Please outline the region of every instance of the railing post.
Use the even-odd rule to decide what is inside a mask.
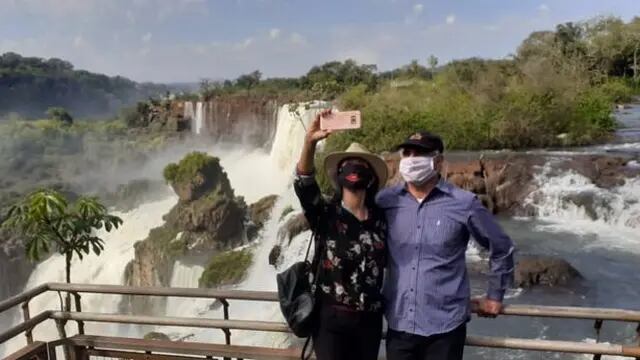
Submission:
[[[638,323],[638,325],[636,329],[637,336],[637,340],[639,347],[640,345],[640,323]],[[634,359],[639,360],[640,360],[640,357],[637,357]]]
[[[600,340],[601,329],[603,324],[603,320],[599,319],[597,320],[595,320],[594,327],[594,328],[596,331],[596,342],[597,344]],[[601,355],[597,354],[593,355],[593,360],[601,360]]]
[[[223,314],[224,320],[229,320],[229,304],[227,300],[223,298],[219,299],[223,306]],[[231,334],[230,329],[226,328],[222,328],[222,330],[225,334],[225,341],[226,345],[230,345],[231,343]],[[223,360],[229,360],[231,359],[225,357]],[[237,359],[240,360],[242,359]]]
[[[66,339],[67,337],[65,327],[65,320],[56,319],[55,321],[58,332],[60,339]],[[66,360],[71,360],[70,353],[70,345],[63,345],[63,350],[64,356]]]
[[[24,322],[26,322],[30,320],[29,302],[27,299],[22,305],[22,309]],[[27,340],[27,344],[32,344],[33,342],[32,328],[30,328],[25,331],[25,335]]]
[[[75,310],[78,312],[82,312],[81,305],[81,297],[79,293],[73,291],[72,295],[74,296],[75,304]],[[80,335],[84,335],[84,322],[80,320],[77,321],[78,332]]]
[[[222,303],[223,307],[223,312],[224,320],[229,320],[229,304],[227,300],[221,297],[220,302]],[[227,345],[231,345],[231,334],[229,329],[228,328],[224,328],[222,329],[225,334],[225,341]]]

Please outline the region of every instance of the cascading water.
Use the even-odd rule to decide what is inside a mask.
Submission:
[[[542,229],[554,231],[565,231],[577,234],[598,234],[598,241],[589,245],[615,247],[626,250],[638,251],[640,240],[637,235],[640,228],[640,179],[627,179],[624,185],[608,189],[599,188],[587,178],[572,171],[568,171],[558,174],[553,173],[553,163],[547,163],[535,179],[539,187],[525,201],[536,209],[537,218],[546,222],[538,226]]]
[[[203,126],[204,121],[206,114],[206,106],[205,108],[206,103],[201,102],[197,102],[196,104],[196,108],[192,123],[193,127],[193,132],[196,134],[200,134]]]
[[[163,200],[146,203],[127,213],[115,213],[123,219],[123,224],[120,228],[108,233],[99,230],[98,234],[105,242],[105,248],[100,256],[88,255],[81,262],[77,257],[72,261],[71,276],[72,281],[76,283],[111,284],[119,285],[123,284],[123,277],[126,265],[134,258],[134,243],[147,237],[150,229],[159,226],[163,223],[163,217],[177,201],[177,197],[171,196]],[[31,275],[24,289],[29,289],[47,282],[65,282],[65,261],[63,256],[56,254],[38,265]],[[111,313],[117,313],[122,296],[93,294],[82,294],[82,301],[83,311]],[[36,314],[46,310],[53,310],[60,309],[60,301],[56,293],[46,293],[33,299],[30,303],[31,314]],[[57,331],[53,322],[49,321],[40,325],[34,329],[34,338],[45,341],[57,338]],[[123,329],[113,325],[87,323],[86,328],[88,333],[122,333]],[[18,337],[7,343],[6,354],[10,353],[23,346],[23,338]],[[73,334],[75,324],[69,323],[66,330]]]
[[[221,158],[222,165],[228,173],[231,183],[238,194],[244,196],[251,202],[270,194],[278,194],[279,198],[271,212],[271,216],[265,225],[259,240],[253,245],[254,249],[253,264],[248,271],[246,279],[234,288],[246,290],[276,291],[275,277],[278,271],[268,263],[269,252],[278,242],[278,231],[282,223],[280,216],[285,208],[291,207],[299,211],[299,205],[291,187],[291,182],[295,163],[303,145],[305,128],[319,111],[328,104],[320,102],[315,102],[299,107],[298,114],[293,113],[287,105],[280,108],[277,117],[277,127],[271,151],[267,154],[260,150],[254,150],[248,154],[244,151],[225,151],[226,156]],[[230,301],[230,318],[235,319],[275,321],[283,321],[278,305],[274,303],[261,303],[241,301]],[[288,335],[272,333],[263,333],[248,331],[232,331],[233,344],[258,345],[281,347],[289,345],[290,341]],[[168,334],[171,338],[182,338],[187,337],[195,341],[224,341],[223,332],[199,329],[188,329],[172,327],[159,327],[155,330]],[[213,306],[211,301],[202,300],[190,301],[178,300],[181,315],[195,317],[222,318],[222,312],[218,306]],[[284,254],[283,261],[279,268],[284,268],[303,258],[309,232],[300,234],[294,238]],[[269,176],[256,178],[256,174],[269,174]],[[215,155],[222,150],[218,148],[211,151]]]
[[[192,132],[196,133],[195,119],[195,115],[194,106],[193,102],[189,101],[185,101],[183,104],[183,118],[186,119],[190,119]]]

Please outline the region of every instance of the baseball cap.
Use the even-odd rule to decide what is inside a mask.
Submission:
[[[441,137],[437,135],[427,131],[419,131],[409,136],[404,142],[394,148],[397,150],[403,148],[411,147],[415,148],[419,148],[428,152],[438,151],[439,153],[443,153],[444,147]]]

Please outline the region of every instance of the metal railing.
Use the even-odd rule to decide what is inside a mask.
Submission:
[[[32,330],[41,323],[48,320],[55,320],[61,340],[67,338],[65,327],[66,322],[71,321],[76,322],[78,334],[84,335],[84,322],[91,322],[209,328],[219,329],[224,332],[226,345],[231,345],[231,330],[244,330],[289,333],[287,325],[281,322],[234,320],[229,319],[229,300],[277,302],[277,294],[273,292],[182,288],[136,287],[105,285],[46,283],[0,302],[0,313],[20,305],[23,315],[23,322],[4,330],[0,329],[0,344],[14,337],[24,333],[28,347],[41,343],[34,341]],[[563,353],[592,354],[596,360],[603,355],[622,356],[640,358],[640,346],[603,343],[598,343],[600,339],[600,330],[604,321],[613,321],[637,323],[638,340],[640,344],[640,311],[597,308],[522,305],[505,305],[502,315],[517,316],[593,320],[596,333],[596,343],[482,336],[467,335],[466,345],[471,346],[521,350],[546,351]],[[82,312],[81,293],[198,298],[215,299],[222,304],[223,319],[168,317]],[[74,311],[56,311],[49,309],[32,317],[29,308],[29,302],[34,298],[48,291],[70,293],[74,298]]]

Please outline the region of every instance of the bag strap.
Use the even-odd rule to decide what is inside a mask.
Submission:
[[[312,231],[312,233],[310,237],[306,252],[305,257],[305,261],[308,261],[308,258],[310,253],[310,249],[315,239],[316,235],[315,231]]]
[[[310,342],[311,344],[312,338],[311,336],[306,339],[306,340],[301,353],[301,360],[307,360],[311,358],[313,351],[308,351],[310,352],[306,355],[305,355],[307,352],[307,348],[311,349],[313,348],[309,346]]]

